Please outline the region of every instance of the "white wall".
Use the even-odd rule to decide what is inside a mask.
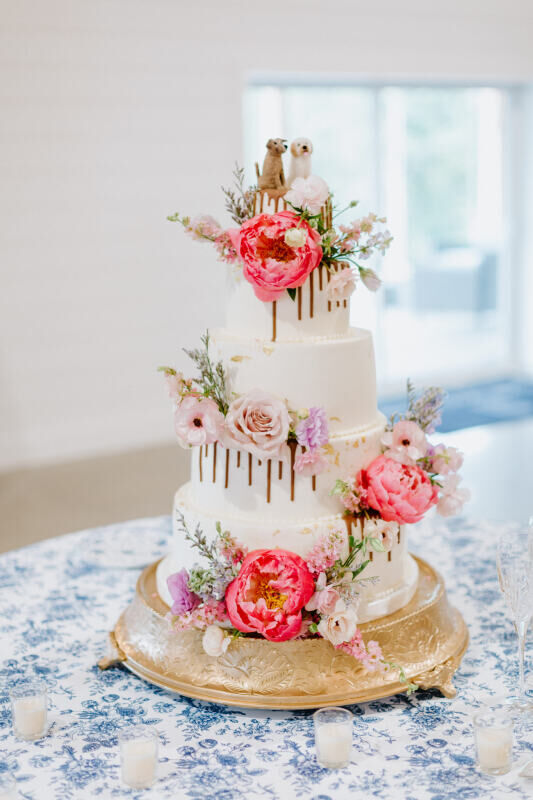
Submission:
[[[267,4],[238,0],[179,1],[175,0],[0,0],[0,238],[1,273],[0,328],[0,468],[132,447],[172,438],[167,402],[155,366],[174,361],[180,346],[194,344],[203,328],[219,323],[223,270],[208,248],[191,242],[165,218],[166,213],[211,211],[223,218],[219,184],[228,182],[233,161],[242,157],[241,93],[247,70],[330,71],[380,76],[447,77],[529,81],[533,78],[533,4],[528,0],[402,0],[339,0],[326,5],[320,0],[272,0]]]

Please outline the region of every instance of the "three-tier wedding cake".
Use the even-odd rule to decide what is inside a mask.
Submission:
[[[457,512],[466,497],[457,473],[463,457],[453,448],[428,443],[441,407],[442,393],[433,387],[418,397],[410,386],[407,411],[389,421],[378,411],[372,333],[350,325],[350,297],[358,283],[373,291],[379,288],[380,278],[365,264],[369,258],[384,254],[393,239],[376,213],[333,225],[339,213],[326,183],[310,170],[311,143],[303,139],[293,143],[290,185],[285,179],[282,160],[286,145],[282,139],[269,140],[262,173],[257,169],[258,187],[244,189],[242,170],[236,172],[236,186],[224,194],[235,227],[224,229],[211,217],[174,217],[195,239],[211,241],[228,272],[224,327],[207,332],[200,347],[187,352],[198,372],[188,377],[170,367],[163,367],[174,409],[174,423],[179,442],[191,451],[191,479],[176,492],[173,513],[173,549],[157,566],[157,589],[177,633],[192,629],[202,631],[203,651],[214,658],[224,658],[233,641],[240,636],[261,637],[271,642],[321,638],[359,660],[368,669],[381,669],[387,664],[377,641],[364,642],[358,625],[392,613],[409,603],[418,584],[418,566],[407,550],[408,525],[418,521],[435,505],[444,516]]]

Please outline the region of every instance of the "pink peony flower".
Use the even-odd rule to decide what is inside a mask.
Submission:
[[[329,433],[327,417],[324,409],[320,407],[309,407],[308,416],[299,423],[296,429],[296,435],[299,444],[312,450],[321,446],[326,445],[329,441]]]
[[[195,395],[187,395],[175,410],[174,419],[175,431],[178,437],[179,442],[183,447],[187,447],[213,443],[222,438],[224,431],[224,416],[219,410],[217,404],[211,398],[199,397]]]
[[[319,576],[316,585],[316,589],[305,607],[307,611],[312,611],[317,610],[320,614],[329,615],[333,614],[336,610],[340,610],[340,605],[342,602],[339,592],[331,586],[327,586],[325,573],[323,571]]]
[[[287,441],[290,425],[289,414],[285,403],[277,397],[259,389],[254,389],[231,402],[226,418],[226,427],[225,440],[229,446],[243,449],[256,455],[259,459],[268,458],[280,458],[283,446]]]
[[[294,472],[305,477],[311,477],[320,474],[327,469],[329,465],[327,460],[321,452],[317,449],[313,450],[307,450],[298,454],[296,457],[294,464]]]
[[[355,270],[348,268],[344,268],[339,271],[331,273],[331,277],[326,290],[327,299],[331,301],[339,301],[349,298],[356,288],[356,281]]]
[[[438,500],[438,489],[431,482],[424,471],[417,466],[402,464],[382,454],[372,462],[367,469],[359,472],[358,481],[367,505],[379,512],[384,521],[395,521],[401,523],[414,523],[419,521],[423,516]]]
[[[461,512],[463,506],[470,498],[470,494],[469,489],[459,488],[459,484],[461,480],[460,476],[456,474],[451,474],[445,479],[442,490],[442,493],[437,505],[437,510],[440,515],[446,517],[455,515]]]
[[[317,176],[312,175],[306,178],[299,177],[293,180],[290,190],[285,195],[285,200],[290,203],[293,207],[307,211],[313,215],[319,214],[322,207],[327,202],[329,195],[329,188],[324,180]]]
[[[456,447],[447,447],[442,444],[440,444],[435,447],[431,456],[431,467],[432,471],[441,475],[447,475],[458,471],[461,467],[463,463],[463,454]]]
[[[301,286],[314,268],[318,266],[322,258],[319,234],[292,211],[285,211],[274,214],[261,214],[245,222],[240,228],[228,231],[233,246],[243,263],[243,275],[252,284],[256,297],[265,302],[272,301],[281,296],[286,289]],[[289,246],[285,240],[285,233],[296,226],[307,235],[305,244],[296,248]]]
[[[189,574],[185,568],[180,571],[171,575],[167,579],[167,585],[173,601],[171,609],[172,614],[177,615],[181,615],[192,611],[197,608],[201,601],[199,597],[188,588]]]
[[[385,452],[386,456],[401,463],[413,465],[426,454],[428,446],[425,434],[419,426],[413,421],[405,420],[401,420],[395,424],[392,431],[387,431],[383,436],[381,441],[388,448]]]
[[[238,576],[227,587],[225,599],[229,618],[234,627],[243,632],[257,632],[270,641],[284,641],[296,637],[300,632],[302,621],[301,610],[310,599],[314,591],[314,581],[303,559],[296,554],[281,549],[253,551],[245,558]]]

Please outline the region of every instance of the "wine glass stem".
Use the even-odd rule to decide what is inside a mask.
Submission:
[[[525,701],[526,697],[525,682],[525,671],[524,667],[525,655],[525,643],[528,625],[528,622],[522,622],[517,625],[519,668],[519,697],[520,701]]]

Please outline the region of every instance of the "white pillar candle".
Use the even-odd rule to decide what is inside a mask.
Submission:
[[[315,737],[318,761],[325,766],[333,769],[342,767],[349,763],[351,757],[352,743],[352,727],[340,722],[332,722],[321,726],[317,728]]]
[[[510,770],[512,765],[513,729],[513,723],[512,719],[505,709],[498,708],[481,710],[474,716],[474,727],[478,766],[481,771],[494,775],[504,774]]]
[[[27,740],[42,738],[46,732],[47,718],[47,708],[46,695],[42,694],[38,695],[31,695],[14,699],[12,704],[13,712],[13,721],[16,735],[20,738]]]
[[[512,738],[512,730],[507,728],[479,728],[476,733],[479,766],[483,770],[489,771],[504,770],[510,767],[511,763],[513,739]]]
[[[145,739],[140,738],[123,741],[121,746],[122,760],[122,781],[133,788],[144,788],[149,786],[154,782],[157,763],[157,741],[155,738]]]

